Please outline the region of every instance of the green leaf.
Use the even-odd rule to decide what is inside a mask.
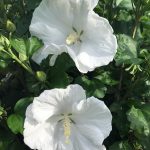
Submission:
[[[86,90],[87,94],[88,97],[93,96],[97,97],[98,98],[103,98],[105,96],[107,89],[105,85],[101,82],[96,79],[90,80],[89,80],[87,76],[84,76],[80,77],[76,78],[76,79],[75,83],[79,84]]]
[[[67,71],[72,67],[74,66],[74,64],[72,60],[67,54],[64,53],[62,54],[57,58],[54,66],[50,67],[50,69],[49,69],[47,77],[49,82],[50,82],[50,88],[63,88],[65,87],[70,83],[71,79],[68,75]],[[45,69],[45,64],[43,64],[41,65],[44,66]],[[49,66],[49,62],[48,60],[48,64]]]
[[[146,118],[145,120],[145,115],[143,113],[141,109],[136,109],[133,105],[132,107],[127,113],[127,117],[131,124],[130,123],[130,128],[135,131],[139,134],[145,134],[143,135],[148,136],[150,133],[149,122],[147,122]]]
[[[110,146],[109,150],[132,150],[132,148],[127,141],[120,141],[122,142],[117,142],[115,143],[111,146]]]
[[[132,20],[132,16],[130,15],[129,11],[125,10],[120,10],[118,15],[117,18],[118,21],[123,21],[128,22]]]
[[[139,58],[138,60],[137,53],[137,45],[135,41],[130,37],[126,35],[122,34],[121,34],[117,36],[118,40],[118,47],[119,45],[118,49],[115,59],[117,65],[124,64],[140,64],[141,62]]]
[[[117,6],[124,0],[116,0],[116,6]]]
[[[20,38],[21,39],[17,38],[19,39],[11,39],[11,41],[10,42],[12,47],[19,53],[26,55],[26,45],[25,40]]]
[[[31,102],[32,104],[33,98],[22,98],[24,99],[20,99],[16,104],[14,108],[15,113],[9,116],[7,120],[8,127],[9,127],[14,134],[23,133],[23,126],[25,115],[26,109]]]
[[[23,131],[23,124],[24,122],[23,117],[17,114],[13,114],[9,116],[7,120],[7,124],[8,126],[14,134],[16,134],[21,133],[22,135]]]
[[[29,58],[30,57],[34,54],[32,53],[35,53],[38,49],[42,47],[43,45],[41,41],[35,37],[32,37],[28,39],[20,39],[22,38],[18,39],[11,39],[11,44],[14,49],[20,54],[20,52],[23,56],[24,55]]]
[[[33,102],[33,98],[23,98],[19,100],[16,104],[14,108],[15,113],[21,115],[23,118],[25,115],[25,113],[26,109],[30,103],[31,104]]]
[[[53,88],[62,88],[66,87],[69,83],[69,78],[67,74],[68,73],[66,73],[58,67],[59,68],[55,67],[52,67],[49,72],[48,75],[48,76],[50,83],[50,87]]]
[[[113,80],[111,76],[110,72],[106,72],[106,71],[102,73],[101,73],[98,75],[94,77],[94,78],[107,85],[113,86],[114,85],[118,84],[118,81]]]
[[[33,54],[34,53],[43,46],[42,42],[40,41],[42,40],[40,40],[35,37],[32,37],[28,39],[26,43],[26,49],[28,58],[29,56],[30,58]]]
[[[128,10],[132,10],[133,8],[132,9],[132,4],[131,0],[123,0],[119,3],[119,7],[126,8]]]

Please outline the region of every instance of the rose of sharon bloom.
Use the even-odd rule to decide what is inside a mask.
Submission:
[[[115,55],[117,47],[117,41],[115,35],[113,35],[113,30],[108,21],[104,18],[98,16],[93,10],[97,4],[99,0],[43,0],[39,6],[33,14],[32,23],[31,21],[30,30],[31,34],[43,40],[45,46],[33,55],[33,60],[40,64],[42,60],[46,58],[50,54],[54,55],[51,57],[50,64],[51,66],[54,65],[57,56],[64,52],[68,53],[75,63],[79,71],[83,73],[87,73],[89,71],[93,71],[97,67],[101,66],[106,65],[111,61],[112,61]]]
[[[24,125],[24,141],[31,149],[46,150],[105,150],[105,148],[102,144],[104,140],[109,134],[112,129],[111,123],[112,119],[112,116],[109,110],[103,102],[93,97],[86,99],[85,92],[81,86],[77,85],[71,85],[64,89],[57,89],[47,90],[42,93],[39,97],[35,97],[33,103],[28,106],[26,113],[26,117]]]

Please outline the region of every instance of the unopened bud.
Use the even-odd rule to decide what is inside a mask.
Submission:
[[[16,27],[14,23],[13,23],[9,20],[7,20],[6,27],[9,32],[14,32],[16,29]]]
[[[5,36],[1,35],[0,36],[0,49],[2,49],[6,47],[9,47],[10,46],[10,42]]]
[[[43,82],[46,81],[47,76],[46,75],[43,71],[37,71],[36,73],[36,77],[37,77],[39,81]]]

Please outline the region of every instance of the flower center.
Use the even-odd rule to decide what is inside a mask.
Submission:
[[[66,139],[65,143],[68,144],[69,144],[69,140],[71,133],[71,122],[72,122],[68,114],[64,114],[63,124],[64,130],[64,135]]]
[[[80,37],[76,32],[72,32],[74,33],[69,34],[66,39],[66,44],[68,45],[72,45],[76,43],[78,40],[79,42]]]
[[[80,38],[83,33],[83,32],[82,30],[79,34],[77,31],[73,26],[73,32],[68,35],[66,39],[66,44],[68,45],[72,45],[76,43],[77,42],[82,42]]]

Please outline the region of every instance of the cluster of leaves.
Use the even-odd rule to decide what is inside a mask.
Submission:
[[[22,133],[26,107],[31,103],[33,99],[32,97],[38,96],[43,90],[57,87],[61,88],[71,84],[77,83],[83,86],[87,93],[87,96],[94,96],[105,101],[105,102],[110,109],[113,115],[113,129],[109,137],[104,141],[109,150],[149,150],[150,146],[150,62],[150,0],[100,0],[99,5],[95,8],[95,12],[108,19],[113,27],[118,40],[118,51],[113,62],[106,66],[98,68],[94,71],[87,74],[82,74],[78,71],[70,57],[66,53],[59,56],[54,67],[49,67],[49,58],[43,59],[41,66],[34,63],[31,58],[34,52],[38,50],[43,45],[41,41],[35,37],[30,37],[29,27],[33,11],[37,7],[41,0],[1,0],[0,3],[0,81],[0,149],[5,150],[24,150],[29,149],[23,143]]]

